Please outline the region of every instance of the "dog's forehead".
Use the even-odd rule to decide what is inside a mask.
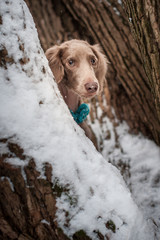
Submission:
[[[76,57],[83,56],[85,57],[87,55],[93,55],[93,52],[90,46],[86,44],[81,43],[81,44],[75,42],[75,43],[70,44],[66,49],[66,55],[71,55]]]

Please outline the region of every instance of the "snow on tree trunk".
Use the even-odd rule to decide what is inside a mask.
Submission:
[[[20,0],[7,0],[0,2],[0,29],[1,33],[0,44],[1,59],[0,64],[0,149],[1,156],[0,161],[0,236],[4,239],[48,239],[67,239],[72,236],[76,239],[111,239],[120,240],[128,239],[145,240],[154,239],[152,225],[145,222],[141,213],[132,199],[118,170],[103,159],[81,129],[73,120],[66,105],[60,95],[47,61],[41,48],[33,20],[24,2]]]

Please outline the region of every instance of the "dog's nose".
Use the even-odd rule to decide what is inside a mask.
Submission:
[[[85,87],[88,93],[92,93],[96,92],[98,88],[98,84],[95,82],[89,82],[91,83],[87,83],[86,82]]]

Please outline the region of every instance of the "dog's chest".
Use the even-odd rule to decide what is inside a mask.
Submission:
[[[68,108],[74,112],[77,110],[80,104],[80,97],[71,90],[67,88],[67,87],[60,84],[59,87],[59,91],[60,89],[61,95],[62,95],[64,100],[68,107]]]

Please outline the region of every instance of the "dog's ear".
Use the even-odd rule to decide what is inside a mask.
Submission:
[[[93,52],[96,56],[98,59],[98,65],[95,73],[98,80],[99,80],[100,88],[100,93],[103,89],[103,86],[104,84],[107,71],[108,67],[107,64],[109,63],[107,59],[104,54],[103,54],[100,46],[98,45],[100,44],[96,44],[92,46],[91,47],[91,48]]]
[[[54,76],[57,83],[60,83],[62,80],[64,76],[64,68],[61,61],[62,51],[61,47],[57,45],[54,46],[48,49],[45,53],[46,56],[49,62],[49,65],[52,71]]]

